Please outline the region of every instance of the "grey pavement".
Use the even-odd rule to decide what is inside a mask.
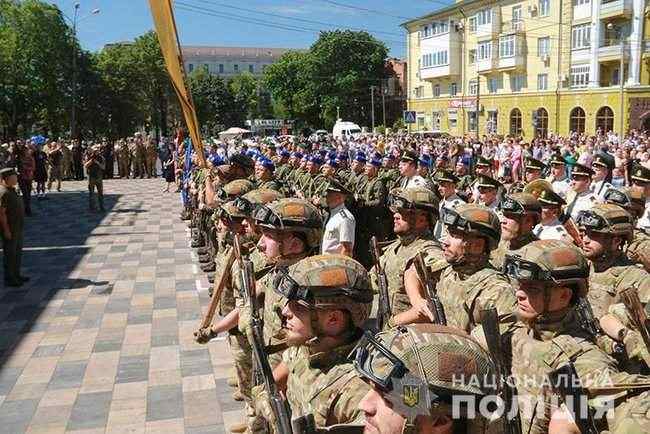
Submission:
[[[47,200],[32,199],[34,216],[27,220],[23,271],[32,281],[19,288],[1,288],[0,293],[0,433],[15,434],[75,433],[79,434],[138,433],[225,433],[229,425],[242,420],[243,404],[233,401],[226,379],[232,372],[232,361],[225,339],[219,338],[206,345],[196,344],[191,337],[208,305],[207,281],[196,265],[196,259],[189,245],[188,228],[178,217],[181,207],[178,193],[161,193],[164,183],[161,179],[105,180],[107,213],[89,213],[85,182],[64,182],[64,192],[49,194]]]

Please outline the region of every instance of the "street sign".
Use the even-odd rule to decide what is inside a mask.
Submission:
[[[405,110],[403,114],[404,120],[405,123],[409,124],[416,123],[416,112],[414,111],[409,111]]]

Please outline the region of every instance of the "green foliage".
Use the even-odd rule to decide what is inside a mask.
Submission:
[[[386,46],[366,32],[358,32],[346,30],[336,30],[321,33],[320,37],[307,52],[289,52],[282,56],[278,62],[266,69],[265,81],[273,97],[283,105],[292,119],[305,119],[311,126],[329,128],[335,123],[338,106],[342,118],[356,122],[362,125],[370,123],[370,85],[379,86],[385,77],[384,61],[388,53]]]

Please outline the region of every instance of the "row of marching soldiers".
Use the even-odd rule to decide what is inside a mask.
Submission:
[[[271,185],[259,174],[271,165],[261,155],[256,163],[244,154],[232,155],[227,162],[212,160],[207,169],[194,169],[186,186],[192,204],[182,214],[193,229],[192,241],[205,270],[214,270],[212,301],[196,337],[203,344],[220,334],[227,334],[237,375],[237,394],[246,402],[246,420],[230,428],[232,432],[502,433],[578,433],[578,432],[650,433],[650,353],[646,307],[650,297],[650,276],[639,259],[648,251],[648,234],[635,226],[650,195],[650,171],[639,166],[632,177],[634,185],[580,210],[574,218],[559,219],[565,201],[549,182],[531,182],[521,192],[503,192],[497,207],[459,201],[449,205],[429,188],[404,180],[390,191],[381,207],[392,217],[392,227],[383,230],[395,238],[380,243],[378,258],[370,270],[346,255],[317,255],[323,235],[323,211],[314,204],[325,195],[342,193],[335,173],[321,178],[314,186],[321,196],[294,197],[295,191]],[[537,238],[533,231],[551,208],[558,219],[573,226],[570,240]],[[591,168],[576,167],[572,176],[586,184],[591,179]],[[433,235],[437,227],[442,233],[439,240]],[[628,249],[636,242],[636,254]]]

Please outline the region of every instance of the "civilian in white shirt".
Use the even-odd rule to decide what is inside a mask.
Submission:
[[[398,168],[401,176],[403,177],[400,183],[400,188],[407,188],[420,187],[427,188],[427,183],[425,179],[418,174],[417,167],[419,159],[418,154],[410,150],[405,150],[401,156],[400,159]]]
[[[438,185],[438,191],[441,197],[441,200],[439,206],[439,216],[443,208],[454,209],[459,205],[465,203],[457,194],[456,187],[459,179],[451,170],[441,169],[436,172],[436,181]],[[439,241],[443,239],[447,234],[445,226],[441,221],[437,221],[434,230],[434,237]]]
[[[352,257],[354,247],[356,222],[354,217],[345,206],[345,200],[351,193],[338,178],[330,177],[326,189],[326,199],[327,205],[330,211],[330,215],[325,227],[321,248],[321,254],[342,254]]]

